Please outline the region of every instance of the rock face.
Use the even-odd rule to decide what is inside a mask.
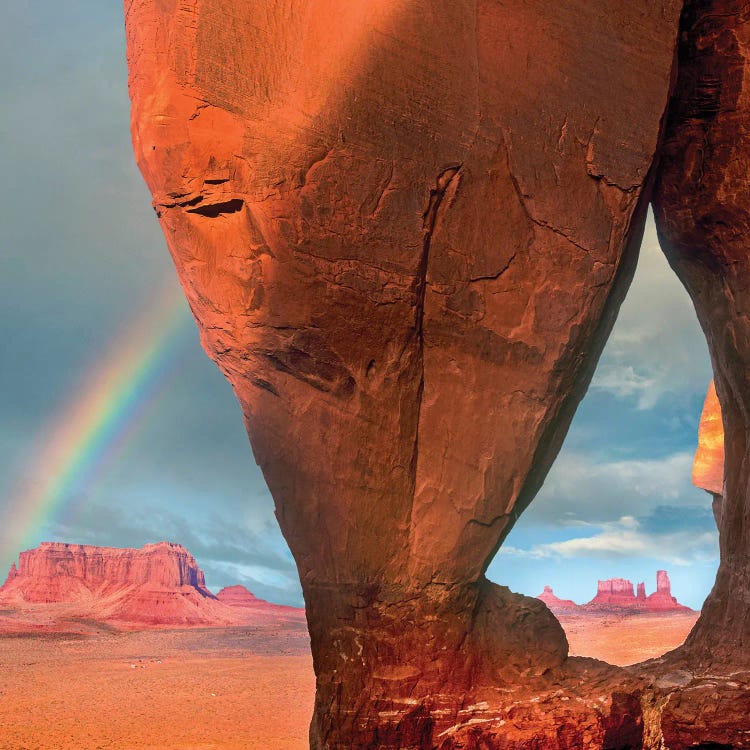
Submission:
[[[725,158],[744,138],[707,134],[741,98],[745,20],[710,2],[675,1],[501,3],[471,0],[377,0],[361,4],[344,0],[125,0],[134,149],[205,346],[231,382],[243,410],[255,456],[274,496],[277,518],[294,555],[305,595],[318,686],[310,743],[315,748],[565,748],[638,747],[658,733],[659,711],[641,708],[642,685],[612,669],[568,659],[564,633],[541,602],[512,594],[483,578],[488,562],[540,486],[583,394],[633,273],[675,69],[676,39],[682,39],[659,195],[659,222],[695,269],[681,271],[713,343],[718,395],[733,404],[727,487],[730,510],[722,516],[722,567],[712,607],[694,643],[709,653],[712,628],[732,625],[726,658],[746,639],[745,595],[728,609],[722,597],[746,585],[745,449],[745,333],[744,207],[714,214],[718,250],[695,251],[706,235],[694,218],[746,195],[744,158]],[[731,191],[721,194],[721,170],[729,163]],[[705,153],[708,136],[720,138],[721,153]]]
[[[657,572],[657,590],[645,599],[645,606],[648,611],[660,611],[685,610],[690,609],[679,603],[676,598],[671,595],[671,584],[668,576],[667,571],[661,570]]]
[[[686,4],[678,53],[678,75],[670,106],[654,202],[657,225],[663,250],[691,297],[708,342],[723,425],[724,472],[715,471],[707,489],[714,494],[714,509],[719,529],[720,563],[715,584],[703,607],[700,618],[682,648],[664,658],[663,672],[691,670],[695,679],[676,699],[668,698],[661,719],[664,740],[671,747],[695,747],[699,741],[715,747],[748,747],[744,733],[750,713],[750,688],[745,676],[750,668],[750,556],[746,553],[750,545],[750,466],[747,460],[750,431],[750,292],[750,258],[744,238],[750,229],[750,195],[747,190],[747,172],[750,161],[750,91],[745,84],[750,46],[747,6],[737,1],[712,1]]]
[[[103,620],[157,625],[229,623],[222,606],[206,587],[203,573],[190,553],[181,545],[163,542],[147,545],[141,549],[125,549],[56,543],[42,543],[40,547],[20,553],[18,568],[12,564],[8,579],[0,591],[0,604],[18,607],[36,604],[55,604],[78,605],[81,615]]]
[[[698,438],[698,445],[693,466],[692,481],[696,486],[705,490],[714,496],[721,496],[723,492],[724,474],[724,436],[721,410],[713,380],[708,389],[700,420]]]
[[[750,49],[750,27],[744,2],[689,2],[683,16],[683,30],[678,52],[678,76],[670,107],[654,204],[660,238],[668,259],[689,293],[706,336],[713,365],[715,386],[723,417],[725,461],[723,490],[715,471],[708,490],[723,493],[719,523],[721,561],[715,585],[705,603],[700,618],[679,656],[699,665],[710,665],[716,675],[722,663],[727,673],[750,667],[750,618],[747,604],[750,599],[750,500],[750,465],[747,460],[750,445],[750,292],[750,259],[745,238],[750,228],[750,194],[747,190],[747,172],[750,161],[750,89],[745,85]],[[705,426],[719,423],[706,414]]]
[[[574,601],[570,600],[561,599],[554,594],[553,589],[549,586],[545,586],[543,592],[536,597],[544,602],[551,611],[556,614],[559,613],[571,612],[581,609]]]
[[[18,573],[17,567],[15,563],[12,563],[6,580],[4,586],[8,586],[16,577]]]
[[[693,468],[692,480],[695,485],[707,491],[713,497],[712,508],[717,527],[721,528],[721,514],[724,480],[724,435],[721,411],[713,380],[708,390],[700,420],[698,442]]]

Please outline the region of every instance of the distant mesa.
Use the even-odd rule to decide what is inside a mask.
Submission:
[[[0,623],[6,629],[16,623],[87,620],[131,627],[196,626],[221,626],[255,624],[264,619],[304,621],[304,610],[272,604],[257,598],[242,585],[223,589],[219,598],[206,587],[204,574],[191,554],[180,544],[161,542],[134,549],[45,542],[38,547],[21,553],[17,564],[12,564],[6,582],[0,589],[0,606],[13,612],[12,623]]]
[[[671,584],[667,571],[659,570],[657,574],[657,586],[655,592],[647,596],[644,583],[638,583],[636,591],[631,580],[619,578],[598,581],[596,597],[584,605],[578,605],[571,600],[560,599],[554,593],[551,587],[545,586],[544,591],[537,598],[543,601],[553,613],[560,614],[577,612],[582,614],[608,611],[625,613],[691,611],[691,609],[679,603],[671,593]]]
[[[551,611],[556,612],[574,611],[580,608],[574,601],[567,599],[561,599],[554,594],[553,589],[549,586],[545,586],[543,591],[537,598],[543,601]]]
[[[70,605],[83,616],[99,620],[128,622],[149,625],[204,625],[232,621],[225,617],[218,599],[206,588],[204,575],[191,554],[179,544],[164,542],[146,545],[141,549],[126,549],[48,542],[20,554],[18,566],[12,565],[6,582],[0,590],[0,605],[26,607],[30,605]]]
[[[218,600],[230,606],[239,607],[255,607],[267,603],[250,592],[245,586],[239,585],[233,585],[221,589],[216,596]]]
[[[233,585],[221,589],[217,595],[218,601],[236,611],[244,611],[244,616],[250,616],[254,613],[256,614],[274,616],[278,618],[290,617],[294,619],[304,618],[304,609],[291,607],[272,603],[257,597],[243,585]]]
[[[596,596],[589,603],[583,606],[594,608],[631,608],[635,606],[637,602],[641,602],[645,600],[645,595],[641,600],[635,595],[633,584],[630,580],[619,578],[604,580],[598,580]],[[645,583],[640,589],[645,594]]]

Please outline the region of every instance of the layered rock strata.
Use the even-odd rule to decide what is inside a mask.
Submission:
[[[642,700],[640,684],[601,664],[568,659],[564,634],[543,604],[487,582],[483,574],[494,553],[541,484],[588,383],[633,272],[673,73],[681,2],[530,2],[282,0],[125,0],[134,148],[206,348],[232,383],[244,413],[255,456],[274,496],[278,521],[296,559],[307,606],[318,689],[310,739],[313,748],[638,747],[656,737],[663,705]],[[687,10],[670,139],[684,154],[698,154],[680,134],[680,106],[697,107],[705,124],[740,90],[731,29],[712,81],[727,78],[727,90],[690,92],[690,55],[697,36]],[[741,534],[723,523],[724,578],[732,579]],[[668,158],[661,180],[660,222],[670,213],[669,186],[678,171]],[[705,279],[691,293],[710,287],[719,307],[725,293]],[[720,376],[716,382],[721,400],[734,393]],[[717,11],[716,27],[735,24]]]
[[[272,603],[256,597],[242,585],[223,588],[215,597],[206,586],[204,574],[191,554],[179,544],[161,542],[136,549],[57,543],[42,543],[39,547],[21,553],[18,566],[12,564],[6,582],[0,590],[0,606],[7,608],[3,631],[64,630],[81,621],[112,625],[119,628],[177,626],[262,626],[304,622],[304,610]]]
[[[12,564],[7,581],[0,590],[0,604],[13,607],[43,604],[79,605],[81,615],[104,620],[157,625],[229,623],[224,608],[206,587],[203,571],[199,568],[193,556],[181,545],[162,542],[146,545],[141,549],[127,549],[58,543],[42,543],[39,547],[20,553],[18,566]]]
[[[618,608],[632,606],[636,603],[636,599],[632,582],[626,579],[616,578],[617,579],[600,580],[597,584],[597,595],[589,602],[588,606],[593,607],[613,607]]]
[[[286,621],[297,622],[304,621],[305,614],[303,609],[290,606],[273,603],[255,596],[245,586],[239,585],[222,588],[216,595],[219,602],[231,609],[233,613],[237,613],[242,620],[248,624],[280,622]]]

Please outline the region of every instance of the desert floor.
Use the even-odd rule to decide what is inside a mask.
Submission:
[[[0,638],[0,749],[5,750],[166,750],[301,750],[307,747],[306,737],[313,704],[314,680],[307,636],[303,625],[286,625],[267,630],[246,627],[113,633],[74,637],[58,634]]]
[[[215,629],[169,630],[117,633],[88,624],[88,635],[53,634],[0,637],[0,750],[302,750],[307,747],[307,728],[312,710],[314,682],[306,632],[300,624],[288,624],[266,629],[244,627]],[[574,654],[592,656],[625,665],[658,655],[680,644],[698,615],[693,614],[581,617],[562,617]]]
[[[605,614],[596,616],[574,615],[558,615],[568,638],[571,656],[589,656],[622,666],[633,664],[660,656],[682,644],[699,616],[698,612],[689,611],[673,613],[655,613],[631,615]]]

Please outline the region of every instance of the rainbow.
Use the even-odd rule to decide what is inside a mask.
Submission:
[[[44,427],[32,453],[32,459],[20,474],[12,490],[0,534],[0,557],[14,557],[31,542],[38,530],[92,485],[96,479],[137,430],[137,425],[154,404],[163,385],[175,371],[185,352],[184,335],[189,329],[190,313],[182,293],[171,273],[169,278],[147,306],[125,324],[107,352],[62,408]]]

